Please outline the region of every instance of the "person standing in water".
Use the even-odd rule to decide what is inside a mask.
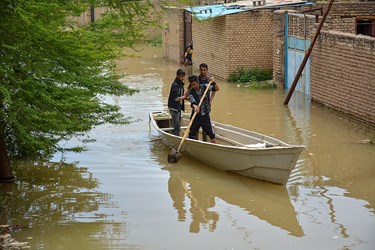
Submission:
[[[191,66],[193,63],[192,64],[193,56],[193,51],[190,45],[188,47],[187,45],[186,51],[184,55],[184,66],[189,66],[187,65]]]

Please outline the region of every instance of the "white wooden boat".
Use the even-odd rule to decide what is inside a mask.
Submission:
[[[298,145],[290,145],[277,139],[258,133],[232,126],[223,124],[217,122],[213,122],[217,143],[215,144],[198,140],[188,139],[184,142],[180,151],[185,156],[191,157],[213,167],[226,171],[230,171],[245,176],[258,179],[280,184],[286,184],[292,171],[295,166],[299,156],[305,146]],[[176,136],[171,133],[173,129],[172,124],[172,120],[169,114],[165,112],[150,112],[150,121],[162,137],[163,142],[169,146],[177,149],[181,141],[184,132],[189,122],[189,116],[184,114],[181,124],[181,136]]]

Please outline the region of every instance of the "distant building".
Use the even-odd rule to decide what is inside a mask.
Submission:
[[[327,8],[327,3],[316,3],[297,1],[265,1],[240,1],[227,4],[197,6],[186,8],[169,8],[165,15],[165,28],[163,34],[163,42],[165,57],[170,60],[179,61],[183,54],[185,46],[192,41],[194,45],[194,68],[203,62],[208,63],[210,73],[222,79],[228,79],[230,73],[241,68],[249,69],[258,68],[273,70],[274,83],[289,88],[316,31],[317,26],[324,12]],[[340,2],[334,3],[295,91],[304,92],[311,100],[343,112],[353,117],[375,125],[375,46],[375,1],[366,2]]]
[[[273,64],[272,54],[273,40],[272,36],[273,30],[273,11],[281,7],[298,8],[310,3],[299,1],[280,2],[275,3],[271,1],[242,1],[226,4],[203,6],[195,6],[187,8],[170,8],[166,11],[165,18],[165,27],[163,38],[165,57],[170,60],[179,61],[183,55],[185,47],[192,41],[194,45],[194,59],[196,67],[203,62],[207,63],[211,74],[224,79],[228,79],[230,73],[241,68],[259,68],[272,70]]]

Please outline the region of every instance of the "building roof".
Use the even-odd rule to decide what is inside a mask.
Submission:
[[[311,2],[296,0],[285,0],[272,2],[268,2],[264,5],[260,5],[254,6],[254,2],[262,2],[259,0],[252,0],[250,1],[240,1],[232,3],[215,5],[209,5],[188,7],[184,9],[192,13],[196,19],[202,20],[227,15],[233,14],[241,12],[258,10],[265,9],[276,9],[281,7],[290,6],[292,7],[297,6],[310,5],[315,3]]]

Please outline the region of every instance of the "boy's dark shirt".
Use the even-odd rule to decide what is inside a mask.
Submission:
[[[207,84],[201,84],[203,85],[198,85],[200,86],[198,90],[191,89],[189,92],[189,99],[191,103],[191,107],[193,107],[194,103],[196,105],[198,105],[205,90],[206,90]],[[209,90],[206,95],[206,97],[203,101],[201,105],[199,115],[201,115],[202,116],[210,113],[209,98],[208,93],[214,88],[215,84],[216,83],[212,83]]]
[[[204,78],[203,80],[201,75],[198,76],[198,81],[199,85],[207,85],[209,83],[210,79],[207,75],[205,79]],[[217,91],[213,88],[210,88],[210,89],[207,93],[208,102],[210,103],[211,95],[211,91],[214,91],[212,92]]]
[[[175,99],[177,99],[179,97],[183,96],[184,92],[184,82],[181,81],[177,78],[176,78],[173,83],[172,83],[168,100],[168,108],[175,111],[184,111],[184,100],[179,101],[181,102],[176,102]]]

